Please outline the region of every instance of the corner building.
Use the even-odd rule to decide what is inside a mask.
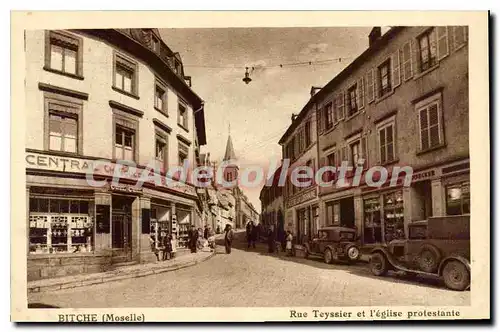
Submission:
[[[147,165],[155,164],[164,176],[169,167],[179,165],[188,160],[191,169],[196,166],[200,145],[206,145],[203,101],[191,88],[191,78],[184,75],[181,57],[164,43],[157,29],[101,29],[103,30],[25,31],[26,80],[25,89],[26,111],[26,175],[28,280],[67,275],[103,271],[117,263],[141,263],[155,259],[150,247],[150,236],[157,240],[163,230],[177,235],[180,254],[185,246],[188,226],[196,222],[194,214],[198,198],[193,184],[174,181],[172,185],[147,183],[139,190],[134,188],[137,178]],[[92,169],[101,186],[91,186],[85,178],[85,173]],[[111,180],[116,167],[121,167],[119,184],[112,185]],[[128,167],[117,165],[118,160],[133,161],[137,166]],[[96,162],[103,159],[109,162],[105,167]]]
[[[353,167],[361,165],[365,169],[359,186],[338,188],[334,185],[319,188],[321,219],[322,225],[339,225],[356,227],[362,243],[366,246],[408,236],[408,223],[426,219],[430,216],[440,216],[470,213],[469,146],[469,100],[467,27],[459,26],[430,27],[393,27],[383,35],[378,27],[373,28],[369,37],[369,47],[313,97],[309,103],[317,108],[320,167],[327,165],[338,166],[345,160]],[[388,180],[380,188],[368,187],[364,180],[366,170],[374,166],[384,166],[388,172]],[[410,187],[404,187],[400,178],[396,187],[389,187],[393,166],[410,166],[414,169]],[[346,182],[352,183],[353,172],[347,175]],[[338,179],[335,175],[331,175],[330,181]],[[364,164],[360,164],[360,159],[365,159]]]

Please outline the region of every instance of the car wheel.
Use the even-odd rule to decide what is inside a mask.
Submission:
[[[421,270],[425,272],[432,273],[436,272],[438,267],[441,260],[441,255],[439,251],[436,247],[429,245],[424,245],[421,250],[418,256],[419,258],[419,265]]]
[[[461,262],[457,260],[453,260],[446,262],[443,268],[442,274],[445,285],[450,289],[454,290],[461,291],[465,290],[470,284],[470,273],[467,267]]]
[[[384,254],[378,252],[373,254],[372,255],[370,261],[370,267],[371,271],[374,275],[379,276],[385,275],[388,271],[388,263],[386,258]]]
[[[324,253],[324,262],[327,264],[331,264],[333,260],[333,254],[331,250],[332,249],[326,249]]]
[[[346,251],[349,261],[357,261],[360,257],[360,252],[359,248],[355,245],[350,245],[352,246],[348,247]]]

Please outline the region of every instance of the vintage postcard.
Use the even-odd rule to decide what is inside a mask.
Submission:
[[[12,12],[12,121],[11,320],[18,322],[140,322],[418,320],[490,319],[490,256],[488,12],[131,12]]]

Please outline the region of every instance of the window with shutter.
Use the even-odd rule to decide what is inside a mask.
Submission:
[[[406,81],[412,77],[413,76],[412,61],[412,56],[411,41],[409,41],[403,45],[402,52],[402,62],[403,76],[403,80]]]
[[[393,161],[395,160],[394,145],[394,125],[391,123],[379,129],[379,145],[380,155],[379,157],[382,164]]]
[[[374,99],[374,83],[373,70],[371,69],[367,71],[366,78],[366,87],[367,99],[368,103],[371,103]]]
[[[453,29],[453,35],[454,45],[454,49],[458,49],[460,47],[465,44],[466,32],[466,27],[464,26],[454,26]]]
[[[438,60],[440,60],[447,56],[449,54],[448,33],[448,29],[445,25],[444,27],[436,27],[437,43],[437,48]]]
[[[377,77],[376,82],[378,83],[377,90],[377,97],[381,97],[391,92],[392,91],[391,80],[391,74],[390,59],[388,59],[378,67],[377,73]]]
[[[316,116],[316,120],[317,124],[318,132],[320,135],[324,132],[324,124],[323,109],[321,108],[319,109],[317,109]]]
[[[358,94],[358,89],[357,84],[355,84],[348,89],[346,99],[347,97],[346,105],[348,109],[348,116],[351,116],[358,112],[359,109],[358,105],[359,101]]]
[[[424,71],[432,67],[437,64],[437,56],[436,35],[434,29],[430,29],[425,32],[418,37],[419,56],[420,72]]]
[[[336,118],[334,115],[333,105],[332,102],[329,102],[324,108],[325,126],[324,130],[327,130],[333,127],[334,123],[336,122]]]
[[[326,162],[328,166],[336,167],[337,166],[337,162],[335,154],[335,152],[333,152],[329,154],[326,159]],[[335,180],[336,176],[336,173],[328,172],[328,175],[326,181],[330,181]]]
[[[364,93],[364,79],[362,76],[358,81],[357,88],[358,86],[357,98],[358,96],[357,104],[359,108],[360,109],[364,108],[364,102],[365,104],[364,98],[365,100]]]
[[[337,120],[339,121],[344,119],[345,117],[344,93],[342,90],[337,96],[337,103],[336,103],[338,115]]]
[[[393,88],[394,88],[400,85],[401,81],[400,74],[400,67],[399,50],[398,50],[392,54],[392,82]]]
[[[367,137],[365,136],[363,136],[361,140],[361,158],[365,159],[364,160],[363,167],[366,168],[368,167],[368,152]]]
[[[418,110],[421,144],[421,150],[425,151],[425,150],[433,148],[439,146],[443,144],[442,131],[442,125],[440,119],[440,101],[434,101]]]

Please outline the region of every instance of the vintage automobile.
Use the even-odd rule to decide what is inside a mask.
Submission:
[[[313,256],[321,256],[326,264],[330,264],[334,261],[339,261],[354,262],[358,261],[361,255],[359,247],[355,242],[357,236],[355,229],[337,226],[323,227],[318,232],[318,236],[305,244],[305,253],[306,257]]]
[[[390,270],[403,271],[410,275],[416,274],[441,277],[448,288],[454,290],[466,290],[470,285],[470,215],[461,215],[459,216],[431,217],[427,220],[410,223],[408,227],[408,239],[396,239],[383,246],[378,246],[372,249],[370,260],[370,268],[373,274],[379,276],[384,275]]]

